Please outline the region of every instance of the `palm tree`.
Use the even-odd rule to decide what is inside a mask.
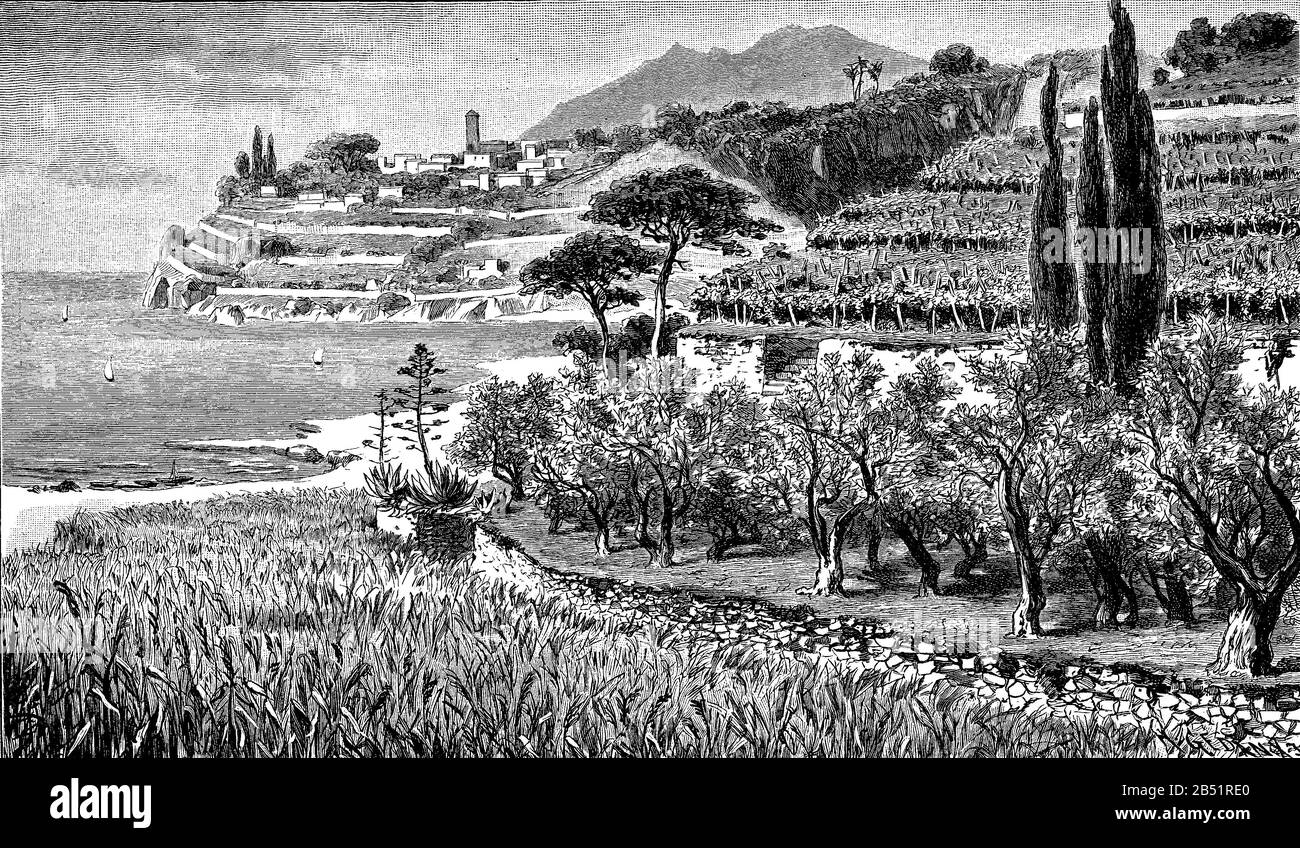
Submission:
[[[883,68],[883,62],[879,61],[872,63],[868,62],[859,54],[856,61],[842,69],[844,74],[851,81],[854,102],[858,101],[861,97],[862,84],[865,77],[869,76],[873,81],[875,92],[879,92],[879,78]]]
[[[867,67],[866,71],[872,80],[874,89],[874,93],[878,94],[880,77],[884,66],[883,61],[878,60]]]

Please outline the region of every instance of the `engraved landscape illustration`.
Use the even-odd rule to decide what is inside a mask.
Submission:
[[[1300,755],[1300,371],[1300,123],[1295,3],[1133,1],[577,3],[0,4],[2,177],[3,555],[3,755],[17,757],[1291,757]]]

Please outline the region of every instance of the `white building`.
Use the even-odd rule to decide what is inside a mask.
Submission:
[[[482,265],[465,265],[462,270],[464,280],[475,281],[496,277],[503,277],[506,272],[501,266],[501,259],[486,259]]]
[[[263,198],[279,198],[279,190],[274,186],[264,186],[266,185],[260,187],[259,192],[259,196]]]
[[[476,153],[466,152],[464,156],[464,168],[491,168],[497,158],[496,154],[488,153]]]
[[[517,171],[513,172],[500,172],[490,175],[486,174],[481,176],[496,176],[496,184],[498,188],[513,187],[527,188],[531,183],[530,177],[527,173]]]
[[[545,158],[525,158],[516,163],[516,170],[520,172],[525,172],[532,170],[545,168]]]
[[[376,158],[382,174],[406,173],[420,173],[430,171],[446,171],[456,159],[450,154],[431,154],[427,156],[413,153],[396,153],[389,156]]]
[[[404,197],[404,187],[400,186],[379,186],[377,198],[392,197],[400,199]]]

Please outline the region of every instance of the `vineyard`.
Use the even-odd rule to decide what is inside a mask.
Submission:
[[[821,250],[852,250],[881,247],[892,248],[958,250],[1018,250],[1026,248],[1033,197],[981,192],[932,192],[909,190],[870,199],[843,209],[836,215],[823,218],[807,238],[809,247]],[[1190,241],[1214,233],[1236,236],[1259,234],[1290,237],[1300,234],[1300,177],[1256,186],[1219,186],[1200,192],[1178,192],[1166,198],[1165,223],[1171,237],[1178,241]]]
[[[1166,191],[1185,189],[1204,190],[1207,185],[1256,186],[1300,176],[1300,126],[1294,116],[1270,115],[1250,119],[1228,118],[1171,121],[1158,138],[1162,149],[1162,171]],[[1037,135],[1020,137],[984,137],[971,140],[919,172],[918,184],[929,192],[972,192],[1032,194],[1046,154]],[[1063,135],[1067,155],[1063,171],[1068,186],[1072,188],[1077,169],[1074,153],[1080,135],[1076,127]]]
[[[1033,306],[1026,267],[1034,189],[1045,153],[1034,133],[1018,132],[1015,137],[974,138],[921,173],[917,187],[863,200],[821,218],[808,237],[808,253],[779,262],[767,257],[735,266],[705,281],[692,297],[700,319],[745,324],[850,326],[884,332],[996,331],[1027,323]],[[1262,323],[1290,323],[1300,310],[1300,128],[1294,116],[1268,115],[1253,118],[1183,119],[1161,123],[1167,263],[1169,278],[1166,321],[1179,324],[1199,314]],[[1066,131],[1065,177],[1072,183],[1078,131]]]

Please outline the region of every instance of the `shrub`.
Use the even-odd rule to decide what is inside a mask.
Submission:
[[[985,70],[990,66],[987,60],[976,55],[974,49],[964,44],[957,43],[938,51],[933,55],[930,65],[930,70],[944,75],[957,76]]]
[[[394,292],[385,292],[376,299],[376,307],[386,315],[392,315],[410,306],[412,302],[409,298]]]
[[[1014,143],[1023,148],[1033,150],[1042,148],[1044,144],[1040,129],[1035,126],[1023,127],[1014,128],[1012,135],[1012,139]]]
[[[291,255],[295,252],[295,248],[290,239],[283,235],[276,234],[261,241],[260,249],[261,255],[272,258],[278,258]]]

